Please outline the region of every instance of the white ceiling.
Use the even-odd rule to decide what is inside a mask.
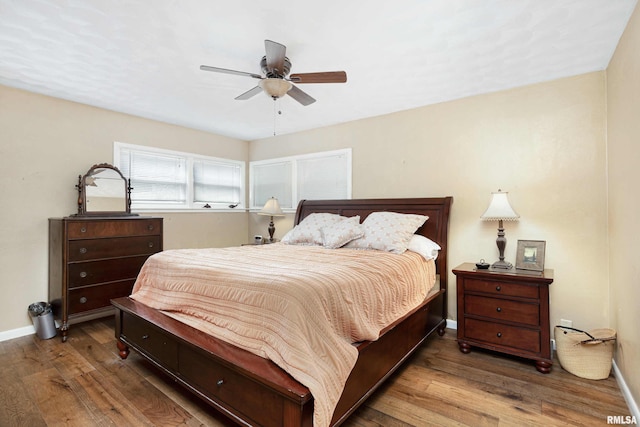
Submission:
[[[325,0],[312,3],[274,0],[0,0],[0,84],[245,140],[251,140],[316,128],[469,96],[605,69],[638,0]],[[345,70],[349,78],[346,84],[308,84],[299,87],[318,100],[305,108],[288,96],[275,102],[262,93],[244,102],[233,98],[256,85],[254,78],[200,71],[201,64],[260,74],[259,62],[264,54],[264,38],[287,45],[287,56],[292,61],[291,73]]]

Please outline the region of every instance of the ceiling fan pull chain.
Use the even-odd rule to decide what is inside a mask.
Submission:
[[[274,98],[273,111],[273,116],[274,116],[273,120],[273,124],[274,130],[273,135],[276,136],[276,132],[277,118],[278,115],[282,115],[282,111],[279,108],[279,104],[277,105],[275,104],[280,102],[280,98]]]
[[[276,110],[276,106],[277,98],[274,98],[273,103],[273,136],[276,136],[276,117],[277,119]]]

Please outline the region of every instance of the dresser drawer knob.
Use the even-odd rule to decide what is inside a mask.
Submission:
[[[83,233],[85,233],[87,231],[86,227],[81,227],[80,231]]]
[[[149,338],[149,336],[150,335],[146,334],[142,336],[142,339],[145,340]]]
[[[81,272],[80,272],[79,276],[82,278],[86,278],[87,276],[87,272],[83,271]]]
[[[496,286],[496,291],[500,292],[501,290],[501,286]]]
[[[502,337],[502,333],[500,332],[498,332],[497,335],[498,338],[501,338]]]
[[[219,379],[216,383],[217,386],[219,387],[223,385],[224,383],[224,379]]]
[[[501,307],[497,307],[496,311],[499,313],[502,311]]]
[[[81,304],[85,304],[88,301],[86,297],[85,298],[84,296],[80,298],[79,301]]]
[[[154,228],[155,227],[151,224],[150,223],[147,227],[149,231],[152,231]]]
[[[87,252],[87,248],[83,247],[79,249],[80,254],[86,254]]]
[[[149,242],[148,245],[149,248],[153,248],[154,247],[154,243],[153,242]]]

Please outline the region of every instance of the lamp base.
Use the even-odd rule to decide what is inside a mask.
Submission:
[[[510,263],[503,260],[499,260],[501,261],[497,261],[491,265],[491,268],[494,269],[509,269],[513,268],[513,265]]]

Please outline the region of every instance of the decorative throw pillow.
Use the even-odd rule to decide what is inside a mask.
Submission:
[[[410,214],[404,214],[393,212],[373,212],[363,221],[364,235],[362,238],[353,240],[346,245],[347,248],[366,249],[375,249],[399,254],[405,252],[410,241],[416,230],[425,223],[429,216]]]
[[[286,244],[297,245],[323,245],[323,237],[322,239],[321,229],[341,221],[345,218],[337,214],[325,213],[312,213],[306,217],[295,227],[285,234],[281,241]]]
[[[411,239],[408,245],[407,250],[417,253],[421,255],[427,260],[436,260],[438,255],[441,248],[437,243],[429,239],[424,236],[414,234]]]
[[[360,216],[353,216],[321,229],[324,247],[334,249],[339,248],[351,241],[364,235],[363,227],[360,224]]]

